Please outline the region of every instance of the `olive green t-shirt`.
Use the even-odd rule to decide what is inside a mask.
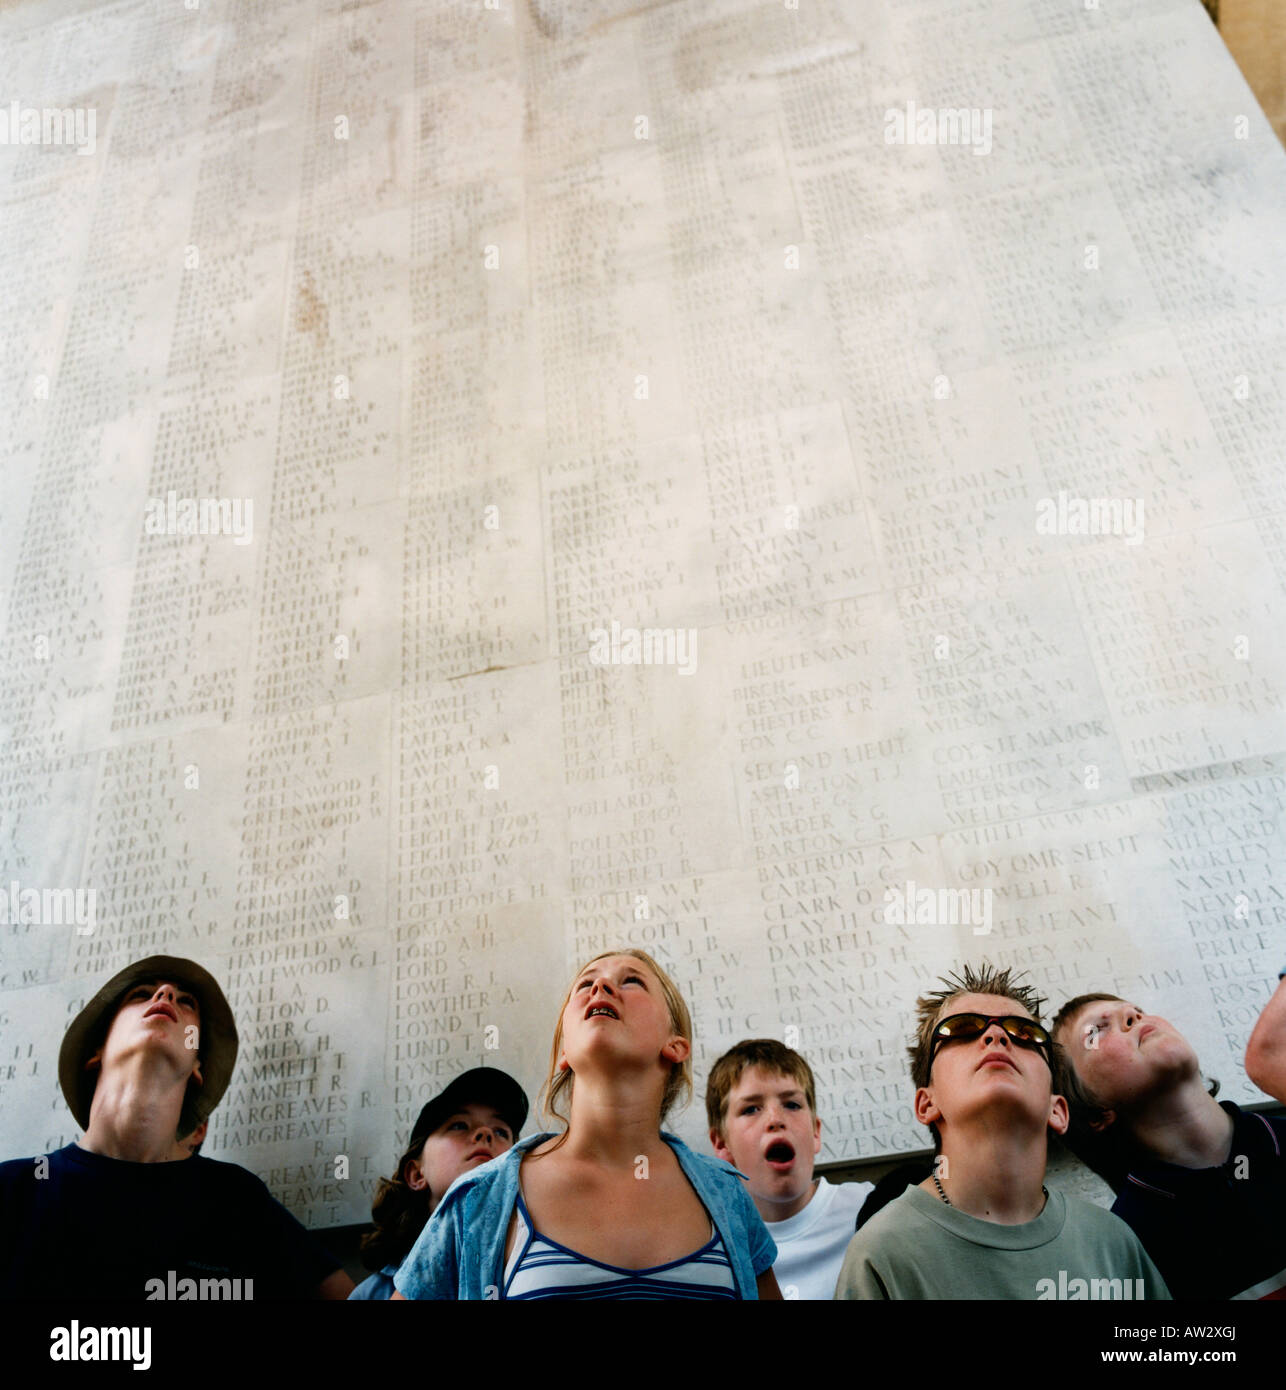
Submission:
[[[1166,1285],[1131,1229],[1111,1212],[1053,1190],[1038,1218],[1019,1225],[998,1224],[967,1215],[914,1185],[874,1216],[850,1241],[836,1287],[835,1299],[1169,1299]]]

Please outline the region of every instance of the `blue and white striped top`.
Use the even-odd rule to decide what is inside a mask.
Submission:
[[[507,1299],[738,1299],[733,1270],[722,1240],[712,1223],[712,1239],[691,1255],[664,1265],[638,1270],[629,1270],[592,1260],[539,1234],[535,1229],[520,1192],[517,1197],[518,1237],[505,1270],[503,1297]]]

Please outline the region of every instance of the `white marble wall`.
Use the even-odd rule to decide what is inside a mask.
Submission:
[[[1085,9],[1056,0],[707,0],[659,5],[234,3],[192,10],[124,0],[65,15],[29,3],[0,16],[0,236],[3,480],[0,504],[0,884],[96,892],[92,932],[22,912],[0,927],[0,1157],[40,1151],[73,1137],[54,1065],[64,1024],[107,971],[153,951],[199,958],[225,981],[242,1031],[241,1063],[206,1150],[247,1164],[314,1225],[359,1221],[422,1101],[466,1065],[500,1064],[536,1088],[568,973],[597,950],[635,941],[671,966],[697,1016],[697,1072],[744,1035],[793,1038],[818,1070],[829,1160],[874,1159],[920,1146],[903,1057],[912,999],[943,970],[981,957],[1026,968],[1054,1005],[1085,989],[1116,988],[1177,1019],[1232,1099],[1253,1099],[1239,1057],[1283,956],[1286,628],[1285,155],[1198,4],[1184,0]],[[94,112],[93,147],[21,142],[25,108]],[[909,886],[976,891],[966,921],[888,920]],[[182,501],[221,498],[214,535],[183,532]],[[628,630],[670,630],[647,663],[632,661]],[[702,1136],[699,1101],[677,1127]]]

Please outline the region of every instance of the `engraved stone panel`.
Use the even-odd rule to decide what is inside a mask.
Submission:
[[[593,953],[636,942],[672,969],[694,1012],[698,1101],[673,1127],[704,1148],[703,1077],[718,1052],[747,1035],[789,1039],[816,1067],[827,1161],[876,1158],[923,1147],[903,1056],[914,997],[946,969],[984,957],[1025,968],[1051,1000],[1112,988],[1178,1020],[1232,1100],[1254,1100],[1240,1057],[1286,943],[1286,483],[1286,156],[1199,6],[1180,0],[1085,8],[1046,0],[718,0],[228,4],[190,8],[120,0],[52,18],[30,3],[0,13],[0,354],[4,391],[0,494],[0,1158],[42,1151],[75,1137],[55,1076],[64,1026],[108,971],[155,951],[196,957],[222,980],[242,1031],[240,1060],[205,1151],[247,1165],[312,1225],[360,1222],[423,1102],[465,1067],[501,1065],[536,1095],[569,973]],[[22,140],[23,108],[70,110],[93,141]],[[93,921],[48,920],[43,894],[93,890]]]

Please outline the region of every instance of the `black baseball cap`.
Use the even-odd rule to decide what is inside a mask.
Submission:
[[[515,1142],[527,1118],[529,1105],[525,1092],[511,1076],[497,1068],[477,1067],[460,1074],[422,1108],[408,1142],[408,1149],[412,1149],[435,1131],[449,1116],[466,1104],[488,1104],[512,1127]]]

